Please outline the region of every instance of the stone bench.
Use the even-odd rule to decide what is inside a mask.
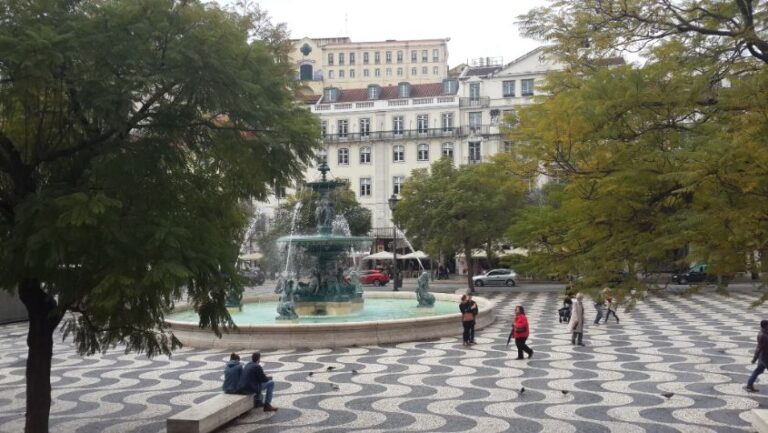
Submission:
[[[752,421],[752,425],[755,430],[759,433],[768,433],[768,409],[751,409]]]
[[[221,394],[189,408],[167,419],[167,433],[208,433],[249,411],[253,408],[253,395]]]

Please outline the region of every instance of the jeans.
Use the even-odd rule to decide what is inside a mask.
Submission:
[[[275,384],[273,380],[269,380],[271,381],[263,382],[261,385],[262,390],[265,390],[266,394],[265,395],[264,404],[267,405],[271,404]]]
[[[748,386],[753,386],[759,375],[763,373],[766,369],[766,365],[764,364],[762,360],[758,360],[757,365],[755,369],[750,376],[747,383]]]
[[[595,319],[594,324],[598,324],[599,322],[603,316],[603,312],[604,308],[603,304],[599,304],[595,303],[594,305],[597,311],[597,315]]]
[[[471,342],[470,337],[471,331],[474,326],[474,321],[464,321],[462,322],[463,326],[463,341],[467,344],[470,340]]]
[[[518,352],[518,359],[522,359],[523,357],[523,352],[528,353],[529,357],[531,356],[533,351],[532,350],[526,343],[527,337],[523,337],[525,338],[515,338],[515,342]]]

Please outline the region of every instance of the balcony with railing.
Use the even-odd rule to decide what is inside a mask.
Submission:
[[[459,99],[454,96],[444,96],[440,97],[434,97],[401,99],[375,100],[338,103],[331,103],[325,102],[311,106],[312,112],[346,112],[360,110],[385,110],[394,107],[406,107],[417,106],[421,108],[453,106],[455,107]]]
[[[471,125],[467,126],[461,126],[460,136],[487,136],[491,134],[491,129],[490,125]]]
[[[461,97],[459,100],[459,108],[488,108],[490,105],[490,97]]]
[[[459,137],[460,128],[429,128],[431,129],[420,130],[414,129],[397,132],[390,130],[386,131],[370,132],[366,134],[356,133],[348,133],[343,135],[335,134],[327,134],[321,138],[324,143],[350,142],[367,141],[396,140],[438,138]]]
[[[467,164],[478,164],[484,162],[486,162],[487,158],[486,156],[485,160],[482,155],[471,155],[467,157],[466,158],[464,162]]]

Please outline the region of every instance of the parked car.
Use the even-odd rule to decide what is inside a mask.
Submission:
[[[376,270],[366,270],[361,273],[359,280],[361,284],[372,284],[376,286],[380,286],[384,285],[388,283],[390,279],[388,275],[382,271]]]
[[[260,285],[264,284],[266,278],[264,273],[257,269],[251,269],[247,270],[243,270],[239,273],[246,278],[248,285]]]
[[[516,285],[517,274],[512,269],[493,269],[482,275],[473,276],[473,282],[475,286],[482,287],[488,285],[506,285],[504,286],[512,287]]]
[[[696,263],[689,268],[687,272],[672,275],[671,280],[676,284],[685,284],[690,283],[703,282],[708,280],[708,276],[707,271],[708,265],[705,263]]]

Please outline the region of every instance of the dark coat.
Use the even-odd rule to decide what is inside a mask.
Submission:
[[[527,338],[529,335],[529,327],[526,315],[521,313],[516,316],[513,327],[513,338]]]
[[[471,306],[468,302],[464,302],[459,304],[459,308],[461,313],[462,313],[462,321],[467,322],[473,321],[474,319],[474,313],[471,308]],[[464,314],[466,313],[472,313],[472,319],[466,319],[465,321]]]
[[[240,379],[238,388],[240,393],[245,394],[255,394],[260,392],[261,384],[270,381],[271,377],[265,375],[262,367],[258,363],[252,362],[248,362],[243,369]]]
[[[758,335],[757,340],[757,345],[754,356],[755,360],[759,359],[764,365],[768,366],[768,330],[762,329]]]
[[[237,393],[239,388],[239,383],[242,375],[243,367],[240,361],[235,360],[231,360],[227,362],[224,371],[224,377],[223,390],[225,393],[232,394]]]

